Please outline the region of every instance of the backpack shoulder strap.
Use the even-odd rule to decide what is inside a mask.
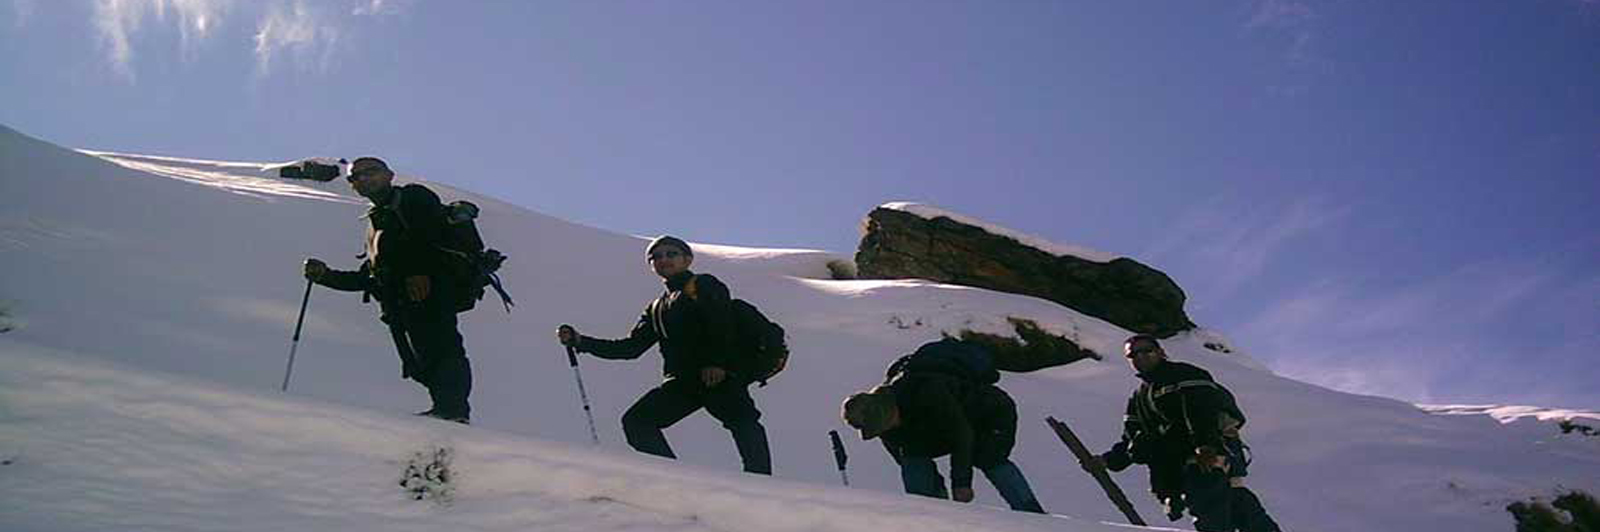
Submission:
[[[664,321],[661,310],[666,294],[665,292],[652,301],[648,309],[652,325],[658,337],[665,341],[668,337]]]

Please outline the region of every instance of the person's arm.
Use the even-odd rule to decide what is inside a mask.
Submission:
[[[1136,462],[1132,447],[1137,439],[1141,436],[1143,424],[1139,416],[1136,406],[1137,394],[1130,397],[1125,408],[1124,425],[1121,439],[1113,446],[1111,450],[1101,455],[1107,469],[1115,472],[1124,470]]]
[[[580,335],[576,346],[577,350],[590,353],[600,358],[622,360],[638,358],[657,342],[658,338],[651,319],[652,307],[648,305],[628,337],[621,339],[604,339]]]
[[[370,290],[370,279],[365,270],[365,265],[359,271],[349,271],[337,270],[330,268],[320,260],[314,258],[305,260],[303,276],[315,283],[339,291],[358,292]]]

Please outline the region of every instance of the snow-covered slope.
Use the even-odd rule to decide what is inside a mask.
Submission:
[[[623,515],[600,529],[725,528],[747,512],[774,513],[772,526],[738,527],[783,530],[779,507],[753,501],[805,499],[830,512],[871,519],[851,502],[913,505],[910,513],[987,529],[1027,529],[1037,522],[944,503],[952,512],[971,510],[982,525],[922,510],[938,503],[898,497],[898,475],[877,445],[848,438],[855,497],[815,487],[838,484],[826,432],[840,427],[837,403],[850,392],[874,384],[889,360],[946,330],[1002,330],[1009,315],[1036,321],[1109,357],[1025,375],[1009,374],[1001,384],[1018,399],[1022,421],[1016,457],[1047,509],[1085,521],[1121,520],[1041,422],[1047,414],[1072,423],[1090,446],[1105,448],[1116,437],[1124,398],[1135,382],[1128,367],[1115,356],[1126,331],[1039,299],[916,281],[827,281],[829,261],[847,258],[824,252],[699,245],[695,269],[727,279],[737,296],[753,301],[791,333],[791,368],[756,395],[769,426],[778,480],[742,478],[728,435],[706,416],[696,415],[667,431],[679,463],[638,457],[625,446],[617,421],[622,411],[659,378],[659,360],[581,362],[603,442],[597,451],[578,450],[589,438],[570,370],[552,332],[560,322],[598,336],[622,336],[659,285],[643,263],[643,238],[573,224],[432,182],[445,198],[469,198],[482,207],[485,238],[512,257],[503,276],[520,304],[507,316],[490,303],[464,317],[474,370],[474,427],[441,428],[404,414],[426,407],[426,397],[413,383],[400,381],[396,355],[360,297],[319,289],[313,292],[288,398],[274,399],[304,284],[298,265],[311,255],[351,268],[360,249],[363,205],[343,183],[284,182],[267,165],[70,151],[0,128],[0,304],[14,329],[0,337],[0,457],[14,456],[30,475],[28,490],[0,482],[0,499],[37,502],[37,507],[0,506],[0,522],[80,531],[126,516],[175,512],[204,498],[123,498],[98,481],[124,478],[148,489],[206,492],[202,475],[166,475],[190,450],[294,469],[285,452],[244,436],[286,440],[317,451],[311,464],[396,459],[393,454],[446,434],[456,442],[462,471],[482,470],[493,489],[463,490],[450,510],[373,503],[391,487],[362,485],[382,467],[318,484],[318,476],[252,485],[258,496],[279,502],[250,506],[248,493],[231,500],[268,520],[266,508],[301,500],[320,508],[265,528],[390,528],[411,518],[440,524],[441,515],[468,509],[501,514],[494,523],[539,522],[581,529],[584,519]],[[1560,434],[1549,422],[1499,423],[1487,415],[1437,415],[1395,400],[1344,394],[1272,375],[1239,356],[1202,347],[1220,336],[1203,331],[1167,343],[1175,357],[1204,365],[1237,392],[1251,418],[1246,437],[1256,450],[1251,482],[1289,530],[1489,530],[1509,529],[1502,505],[1561,487],[1600,490],[1600,443]],[[69,438],[112,438],[58,417],[131,427],[156,417],[172,430],[136,431],[115,443],[140,457],[133,466],[75,464],[99,459],[94,446],[52,446]],[[648,487],[621,499],[609,493],[550,489],[545,468]],[[673,522],[651,490],[720,502],[685,502],[698,522]],[[1159,517],[1140,471],[1118,475],[1146,517]],[[610,510],[555,504],[598,493],[620,503]],[[139,400],[162,390],[185,395],[176,405]],[[81,505],[37,495],[88,490]],[[65,368],[82,367],[104,379],[76,381]],[[998,505],[998,497],[979,480],[979,503]],[[804,522],[794,528],[847,529],[839,522]],[[649,515],[630,526],[625,514],[647,507]],[[227,406],[247,402],[271,415]]]
[[[6,406],[0,427],[4,505],[0,507],[0,528],[10,532],[57,532],[67,530],[152,530],[186,532],[313,530],[650,531],[665,530],[914,530],[963,532],[986,529],[1099,532],[1124,529],[1083,520],[1023,514],[996,508],[965,509],[936,501],[686,467],[637,455],[614,453],[432,420],[398,418],[369,410],[149,373],[121,365],[0,341],[0,399]],[[429,475],[415,491],[399,486],[410,465],[443,463],[445,475]]]

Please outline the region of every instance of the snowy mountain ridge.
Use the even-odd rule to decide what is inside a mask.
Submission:
[[[408,417],[426,405],[421,389],[402,380],[387,336],[358,296],[314,290],[288,396],[277,392],[304,281],[297,270],[307,255],[349,268],[360,248],[362,202],[343,183],[287,182],[261,174],[270,164],[71,151],[0,129],[0,258],[14,274],[0,279],[0,299],[15,326],[0,339],[0,458],[12,461],[0,497],[24,506],[0,506],[0,530],[422,529],[453,525],[474,529],[828,530],[873,529],[1098,530],[1122,519],[1041,423],[1048,414],[1070,422],[1090,447],[1105,449],[1119,432],[1122,403],[1136,381],[1119,356],[1003,378],[1002,384],[1019,402],[1019,441],[1015,457],[1048,510],[1072,519],[1033,516],[901,496],[896,468],[876,444],[849,437],[851,489],[839,489],[825,432],[839,428],[838,400],[877,381],[888,361],[945,331],[1008,332],[1008,317],[1026,318],[1100,353],[1115,355],[1127,331],[1043,300],[921,281],[834,281],[827,267],[840,253],[700,244],[695,270],[716,274],[788,330],[794,353],[789,370],[754,393],[773,443],[776,479],[740,476],[728,434],[706,416],[696,414],[667,432],[681,459],[675,463],[638,456],[623,444],[617,420],[632,400],[660,379],[657,356],[629,362],[581,360],[603,444],[592,450],[570,370],[551,333],[562,322],[598,336],[621,336],[660,287],[642,262],[643,239],[578,225],[432,182],[443,197],[471,199],[484,210],[484,237],[512,256],[503,274],[520,305],[513,315],[486,306],[464,317],[463,331],[475,370],[474,425],[468,429]],[[1550,420],[1600,415],[1571,411],[1505,425],[1486,415],[1441,415],[1395,400],[1341,393],[1273,375],[1245,358],[1204,348],[1222,336],[1202,329],[1165,342],[1173,356],[1208,368],[1238,395],[1251,421],[1245,435],[1256,453],[1250,482],[1287,530],[1509,530],[1505,503],[1566,488],[1600,491],[1600,446],[1595,439],[1559,434]],[[451,442],[462,483],[448,507],[408,500],[396,482],[406,456],[442,438]],[[1139,468],[1116,477],[1145,517],[1159,517]],[[980,480],[978,505],[998,505],[998,497]]]

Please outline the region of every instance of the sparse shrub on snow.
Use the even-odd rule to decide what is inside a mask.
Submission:
[[[436,447],[414,453],[407,461],[406,466],[399,483],[413,500],[429,500],[447,505],[453,497],[455,473],[451,466],[453,451],[447,447]]]
[[[1537,499],[1509,504],[1506,509],[1515,517],[1515,532],[1591,532],[1600,531],[1600,503],[1591,495],[1585,492],[1575,490],[1558,497],[1552,502],[1547,502]]]

